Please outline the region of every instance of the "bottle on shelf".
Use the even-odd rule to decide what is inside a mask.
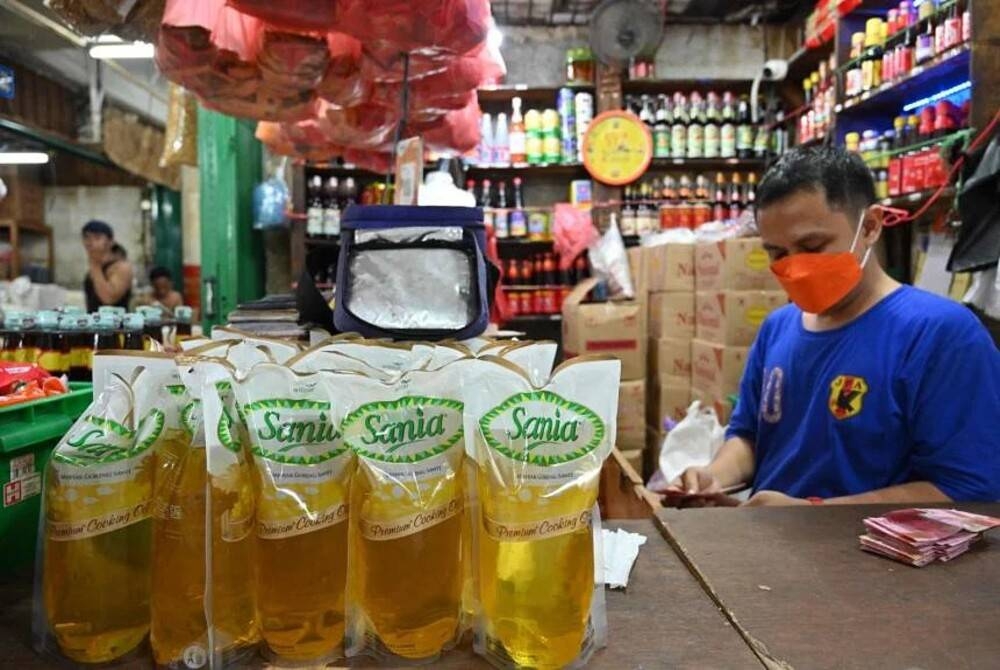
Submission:
[[[527,216],[525,209],[523,191],[523,181],[521,177],[515,177],[512,182],[513,186],[513,209],[510,214],[509,221],[509,235],[513,238],[523,238],[528,235]]]
[[[512,99],[512,109],[509,132],[509,157],[511,164],[516,165],[527,163],[525,126],[522,111],[522,100],[519,96]]]
[[[727,90],[723,95],[720,132],[720,158],[734,158],[737,154],[737,140],[736,113],[734,106],[733,94]]]
[[[531,259],[527,259],[521,262],[521,269],[519,274],[521,283],[525,285],[532,285],[535,283],[534,264]]]
[[[640,235],[651,233],[655,228],[653,212],[650,201],[650,188],[648,184],[643,183],[638,186],[638,204],[636,208],[636,221],[635,225],[636,229],[635,234]]]
[[[874,17],[867,20],[865,27],[864,53],[861,64],[861,92],[868,91],[878,88],[882,82],[881,72],[882,68],[882,47],[885,36],[885,24],[880,18]]]
[[[686,154],[688,158],[702,158],[704,155],[704,139],[705,113],[704,102],[701,96],[698,92],[693,92],[690,97],[689,118],[689,124],[687,130],[687,152]]]
[[[743,209],[741,179],[739,173],[734,173],[730,185],[728,203],[729,205],[728,218],[733,219],[739,219]]]
[[[928,21],[925,29],[916,36],[916,43],[914,51],[914,64],[919,65],[931,59],[935,56],[934,41],[934,27],[932,22]],[[931,3],[922,3],[921,7],[925,4]]]
[[[491,163],[498,166],[510,166],[510,158],[509,131],[506,112],[497,114],[493,141],[492,146],[492,159]]]
[[[343,209],[346,209],[357,203],[358,194],[358,190],[356,182],[354,178],[349,176],[341,182],[341,187],[340,200],[343,204]]]
[[[772,156],[781,156],[788,150],[789,146],[788,130],[785,117],[784,110],[779,107],[775,116],[775,126],[771,134],[771,146],[770,151]]]
[[[708,91],[706,98],[705,108],[704,141],[704,149],[703,154],[705,158],[718,158],[721,152],[720,139],[720,119],[719,98],[716,92]]]
[[[657,97],[654,130],[654,157],[659,158],[669,158],[671,154],[671,136],[672,114],[670,107],[670,100],[667,95],[662,94]]]
[[[741,159],[748,159],[752,157],[754,137],[753,128],[751,121],[750,103],[747,96],[741,96],[737,109],[736,148],[736,156]]]
[[[757,178],[755,173],[750,173],[747,178],[747,185],[744,199],[745,209],[749,212],[751,216],[755,217],[756,213],[756,196]]]
[[[123,342],[123,348],[127,350],[144,350],[144,340],[145,320],[142,314],[136,313],[125,315],[123,322],[123,329],[124,333]]]
[[[770,125],[773,123],[774,117],[773,110],[768,109],[766,113],[762,111],[758,118],[759,122],[757,126],[753,146],[753,156],[758,159],[767,159],[771,145]]]
[[[530,109],[524,114],[525,136],[525,152],[528,165],[538,165],[542,163],[543,157],[542,120],[542,115],[540,111],[536,109]]]
[[[688,126],[689,120],[687,99],[682,93],[678,92],[674,94],[673,103],[673,124],[671,130],[671,138],[670,153],[672,158],[685,158],[687,154]]]
[[[494,213],[493,224],[497,239],[503,239],[508,238],[510,234],[509,221],[510,221],[507,197],[507,187],[505,182],[500,181],[497,186],[497,208]]]
[[[728,203],[726,195],[726,190],[725,175],[720,172],[716,174],[713,201],[712,220],[717,221],[722,221],[727,218],[728,210]]]
[[[478,200],[476,190],[476,182],[472,179],[468,179],[466,182],[466,192],[470,194],[477,203],[478,205]]]
[[[653,109],[652,97],[649,95],[642,95],[640,100],[639,117],[651,132],[653,131],[655,123],[655,113]]]
[[[314,175],[308,180],[307,189],[306,234],[311,237],[320,237],[323,233],[323,181],[321,176]]]
[[[489,113],[483,113],[480,123],[480,142],[478,150],[478,164],[482,166],[488,166],[492,164],[494,155],[493,142],[494,136],[492,118]]]
[[[623,236],[637,235],[637,212],[634,206],[634,195],[633,186],[629,185],[624,188],[624,201],[622,207],[620,221],[620,231]]]
[[[483,179],[481,185],[480,196],[477,205],[483,209],[484,225],[488,228],[494,228],[494,214],[492,196],[492,184],[490,179]]]
[[[339,180],[332,175],[325,183],[323,191],[323,234],[328,238],[334,238],[339,237],[340,233],[341,213],[341,207],[339,199]]]
[[[551,253],[546,253],[543,260],[544,282],[546,285],[553,286],[559,284],[557,266],[555,259],[555,254]]]

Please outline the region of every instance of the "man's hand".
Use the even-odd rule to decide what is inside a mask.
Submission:
[[[712,494],[722,492],[722,487],[719,481],[713,473],[706,467],[700,467],[696,466],[687,468],[680,476],[671,482],[671,486],[682,491],[687,494]]]
[[[807,499],[795,498],[779,492],[771,490],[764,490],[755,493],[743,506],[784,506],[807,505],[811,504]]]

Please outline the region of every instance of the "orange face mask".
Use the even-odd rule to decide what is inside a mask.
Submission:
[[[804,253],[791,255],[772,263],[770,268],[792,301],[805,312],[813,314],[824,313],[844,299],[861,281],[863,268],[867,262],[871,252],[870,246],[859,263],[854,253],[863,225],[864,213],[863,211],[850,251],[837,253]]]

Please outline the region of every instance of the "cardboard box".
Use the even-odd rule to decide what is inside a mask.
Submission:
[[[715,411],[719,421],[723,426],[728,425],[733,408],[727,396],[720,396],[708,391],[692,387],[690,398],[691,402],[700,401],[703,407],[712,407]]]
[[[691,375],[691,340],[684,338],[650,338],[648,343],[649,359],[649,374],[648,378],[651,384],[657,382],[676,385],[689,384]]]
[[[647,247],[640,247],[643,260],[641,270],[643,274],[642,284],[650,292],[679,291],[693,291],[695,286],[694,245],[669,243]]]
[[[749,347],[730,346],[694,339],[691,346],[692,368],[691,387],[723,399],[730,394],[737,393],[747,358]]]
[[[658,292],[648,294],[648,313],[649,333],[650,337],[657,338],[671,337],[685,339],[694,337],[696,320],[695,315],[695,294],[691,292]]]
[[[788,300],[787,295],[782,291],[739,291],[725,290],[717,292],[700,291],[696,293],[696,338],[703,340],[723,344],[741,346],[751,346],[763,320],[773,311],[787,304]]]
[[[645,265],[645,261],[641,247],[629,247],[627,253],[631,277],[635,291],[636,300],[643,301],[645,300],[649,291],[644,269]]]
[[[651,381],[649,385],[649,398],[646,410],[646,417],[649,426],[662,431],[664,418],[670,417],[676,421],[683,418],[690,403],[690,383],[664,383]]]
[[[619,387],[616,445],[619,450],[641,450],[645,445],[646,411],[646,380],[622,381]]]
[[[645,303],[634,301],[594,303],[582,303],[586,296],[596,284],[596,280],[592,278],[577,285],[563,302],[562,344],[565,357],[587,354],[611,355],[621,360],[621,380],[640,380],[646,377],[646,352]]]
[[[735,238],[714,242],[697,244],[695,250],[695,282],[697,291],[730,289],[739,290],[778,290],[780,286],[770,270],[770,260],[762,245],[760,238]]]

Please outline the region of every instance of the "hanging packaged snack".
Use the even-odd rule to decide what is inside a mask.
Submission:
[[[408,662],[434,659],[455,643],[461,631],[463,585],[465,581],[463,558],[464,499],[462,403],[459,399],[458,378],[466,361],[462,359],[433,372],[421,371],[406,373],[388,384],[358,375],[350,390],[356,409],[351,410],[341,425],[344,441],[358,457],[358,470],[352,482],[350,536],[348,655],[371,655],[385,662]],[[406,576],[434,575],[433,579]]]
[[[211,33],[218,13],[225,4],[225,0],[167,0],[158,37],[155,58],[158,69],[169,79],[190,89],[198,85],[202,78],[207,77],[215,54],[215,48],[211,39]]]
[[[34,635],[39,652],[81,663],[110,663],[128,658],[146,638],[150,625],[151,502],[154,468],[154,447],[164,427],[164,415],[155,402],[158,381],[153,374],[140,368],[127,379],[115,374],[95,401],[55,447],[45,475],[38,579]]]
[[[163,151],[160,161],[161,168],[179,165],[197,166],[197,102],[194,96],[175,84],[171,84]]]
[[[178,364],[188,400],[181,414],[186,438],[158,451],[153,503],[153,547],[150,639],[155,661],[159,667],[183,669],[238,667],[253,652],[258,639],[254,572],[254,497],[252,467],[244,449],[246,431],[237,413],[231,387],[232,369],[221,362],[181,360]]]
[[[370,93],[370,86],[361,75],[361,43],[351,36],[336,32],[329,32],[326,36],[330,57],[329,65],[317,89],[319,97],[343,107],[349,107],[361,104]]]
[[[544,387],[535,387],[521,370],[497,359],[479,359],[475,373],[465,376],[465,429],[477,462],[479,515],[475,543],[480,613],[475,636],[475,650],[499,668],[559,668],[584,664],[592,652],[604,644],[606,627],[601,580],[601,567],[595,564],[595,535],[600,535],[596,504],[601,466],[611,450],[615,433],[620,361],[586,357],[561,365]]]
[[[256,532],[257,548],[255,569],[258,612],[266,654],[276,662],[323,663],[343,655],[348,548],[348,499],[355,457],[342,441],[338,428],[349,382],[331,373],[299,374],[277,364],[260,364],[236,385],[237,399],[246,422],[254,461],[258,496]],[[289,567],[289,557],[294,557],[294,568]]]

